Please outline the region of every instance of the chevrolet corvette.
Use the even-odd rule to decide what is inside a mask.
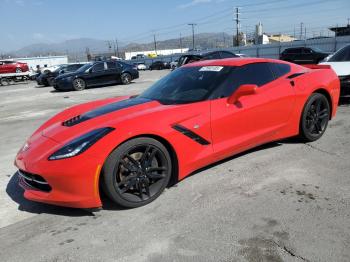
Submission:
[[[200,61],[186,65],[175,70],[138,95],[118,97],[95,101],[71,107],[58,114],[39,127],[19,151],[14,162],[18,169],[19,184],[24,188],[24,196],[29,200],[64,206],[80,208],[95,208],[102,207],[101,190],[117,205],[130,208],[142,206],[156,199],[169,184],[170,180],[179,181],[200,168],[256,146],[289,137],[299,136],[303,142],[310,142],[318,139],[325,133],[329,120],[335,117],[340,93],[339,80],[333,70],[327,67],[317,68],[309,68],[279,60],[252,58],[232,58],[228,59]]]

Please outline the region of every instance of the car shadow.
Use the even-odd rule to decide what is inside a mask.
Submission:
[[[250,154],[254,152],[258,152],[258,151],[281,146],[285,143],[287,143],[287,141],[286,140],[282,140],[280,141],[267,143],[256,147],[246,151],[240,153],[229,157],[199,169],[193,172],[184,178],[185,179],[194,175],[212,168],[227,162],[241,157]],[[168,186],[168,188],[175,186],[176,188],[176,186],[179,181],[172,181]],[[291,144],[292,143],[299,143],[296,138],[291,138],[293,139],[289,139]]]
[[[91,210],[78,209],[74,208],[69,208],[57,206],[36,202],[30,201],[24,198],[23,193],[24,195],[24,191],[18,184],[18,176],[17,171],[11,178],[7,185],[6,192],[11,199],[18,204],[18,210],[36,214],[50,214],[62,216],[78,217],[83,216],[95,216]]]

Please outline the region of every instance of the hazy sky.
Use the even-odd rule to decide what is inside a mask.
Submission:
[[[196,32],[226,32],[231,34],[233,30],[233,7],[241,6],[241,30],[249,32],[253,32],[255,24],[261,21],[266,32],[284,32],[293,35],[295,27],[298,36],[301,22],[305,24],[308,36],[318,35],[322,29],[323,34],[327,35],[326,27],[337,24],[345,25],[350,17],[350,0],[311,0],[307,1],[303,0],[236,0],[142,0],[53,0],[0,0],[1,21],[0,26],[0,50],[5,51],[15,50],[29,44],[59,42],[69,39],[87,37],[107,40],[117,38],[124,42],[151,42],[155,33],[158,40],[184,35],[191,35],[190,26],[186,25],[192,22],[197,23]]]

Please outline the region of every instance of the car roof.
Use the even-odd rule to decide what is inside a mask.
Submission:
[[[219,59],[211,60],[205,60],[191,63],[184,65],[184,67],[205,66],[240,66],[253,63],[262,63],[266,62],[275,63],[279,63],[290,64],[287,62],[275,59],[259,58],[254,58],[238,57],[236,58]]]

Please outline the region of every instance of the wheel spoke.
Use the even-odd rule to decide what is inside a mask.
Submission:
[[[321,107],[322,101],[323,100],[319,99],[317,100],[316,101],[316,110],[314,110],[318,113],[321,111]]]
[[[143,183],[140,181],[139,180],[138,187],[139,191],[139,195],[142,201],[143,199],[143,191],[142,193],[143,189],[142,191],[143,187]]]
[[[148,174],[147,176],[152,179],[158,179],[165,178],[166,175],[164,174],[150,173],[152,174]]]
[[[158,150],[154,148],[154,149],[151,153],[148,160],[149,164],[151,164],[153,160],[153,159],[155,156]]]
[[[328,111],[327,109],[323,109],[323,110],[319,112],[319,119],[323,119],[328,117],[329,116]]]
[[[151,197],[150,193],[149,180],[147,179],[145,179],[144,184],[146,193],[148,197]]]
[[[141,158],[140,161],[141,164],[145,164],[145,162],[149,153],[151,149],[151,147],[149,144],[146,148],[146,149]]]
[[[129,162],[124,161],[126,160],[121,159],[120,162],[124,168],[128,170],[130,172],[134,172],[138,169],[136,168]]]
[[[167,171],[167,168],[165,167],[151,167],[146,170],[150,173],[156,171]]]
[[[129,179],[125,182],[122,182],[118,184],[118,186],[121,185],[125,185],[124,188],[121,189],[121,192],[124,193],[130,189],[130,188],[136,184],[136,179],[137,178],[133,177]]]
[[[133,165],[137,168],[139,167],[139,165],[138,161],[137,161],[132,157],[128,154],[125,155],[125,156],[132,164]]]
[[[322,131],[322,129],[319,123],[317,122],[316,121],[315,126],[316,132],[318,133]]]

